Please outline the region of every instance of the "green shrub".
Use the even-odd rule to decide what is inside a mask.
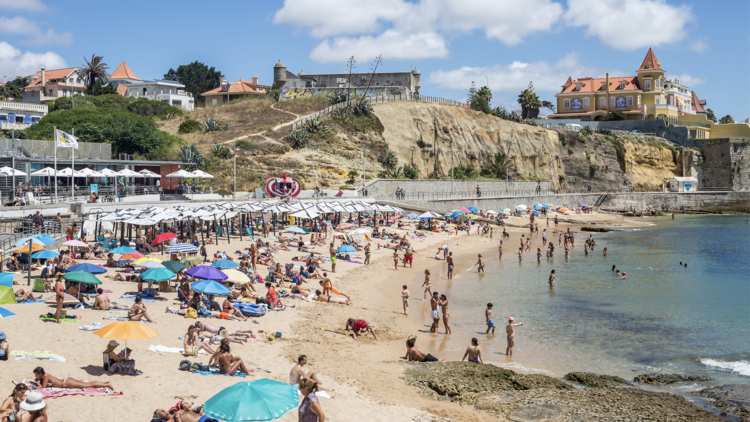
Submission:
[[[214,156],[220,159],[228,159],[234,157],[230,148],[224,145],[218,143],[214,143],[212,150]]]
[[[622,171],[625,171],[626,166],[625,157],[625,153],[624,148],[618,139],[614,138],[612,141],[616,151],[617,160],[619,164]]]
[[[565,175],[559,175],[558,178],[559,182],[562,183],[565,181]]]
[[[568,147],[568,152],[569,154],[573,154],[574,153],[574,149],[572,147]]]
[[[191,119],[187,119],[180,124],[178,128],[178,132],[182,134],[186,134],[190,133],[199,132],[201,131],[203,127],[200,122]]]
[[[584,126],[579,132],[580,134],[585,135],[590,135],[594,133],[594,131],[588,126]]]
[[[181,109],[160,101],[147,99],[148,98],[138,98],[138,99],[127,104],[128,111],[141,116],[152,116],[163,117],[169,115],[182,115],[182,111]]]
[[[288,134],[287,138],[290,143],[292,148],[297,149],[302,149],[308,146],[309,141],[308,136],[308,132],[303,129],[297,129]]]
[[[228,124],[216,120],[211,116],[207,116],[204,120],[203,125],[203,129],[204,133],[210,133],[218,131],[226,130],[228,128]]]
[[[410,179],[418,179],[419,175],[417,170],[408,164],[403,167],[403,173],[405,178]]]
[[[607,127],[602,126],[598,126],[595,132],[598,134],[609,135],[612,133],[611,129],[610,129]]]
[[[390,169],[394,168],[398,164],[398,160],[394,153],[392,151],[388,150],[387,150],[384,155],[380,162],[386,169]]]
[[[587,140],[586,136],[581,135],[578,139],[579,141],[580,142],[585,144]]]
[[[587,160],[590,160],[591,158],[590,154],[587,152],[585,154]]]
[[[599,166],[597,164],[593,163],[591,164],[590,165],[590,171],[593,173],[599,170]]]

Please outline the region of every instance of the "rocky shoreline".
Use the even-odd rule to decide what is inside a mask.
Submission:
[[[404,375],[405,383],[420,388],[420,395],[433,400],[450,401],[517,422],[548,421],[563,421],[578,422],[607,420],[612,421],[692,421],[699,422],[724,421],[721,417],[690,402],[683,397],[673,394],[640,390],[628,381],[618,377],[585,373],[571,373],[565,376],[566,381],[539,374],[527,375],[490,365],[481,365],[464,362],[443,363],[410,363]],[[665,381],[679,378],[681,376],[668,376],[657,380]],[[736,403],[724,396],[730,407]],[[738,391],[731,397],[741,396]]]

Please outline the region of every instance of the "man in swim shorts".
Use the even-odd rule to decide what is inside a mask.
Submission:
[[[493,304],[488,302],[487,307],[485,313],[487,329],[486,334],[489,334],[491,328],[493,335],[495,332],[495,324],[492,318],[492,312]]]
[[[447,277],[448,279],[452,279],[454,264],[452,254],[452,252],[450,252],[446,260],[447,260],[448,268]]]
[[[440,309],[438,292],[433,292],[430,303],[431,305],[431,315],[433,322],[429,332],[436,333],[439,327],[439,313]]]
[[[405,268],[407,262],[409,263],[410,267],[411,268],[412,268],[413,258],[413,251],[411,247],[407,245],[407,249],[405,250],[404,261],[404,266]]]
[[[407,349],[406,356],[404,357],[407,361],[426,362],[447,362],[447,359],[440,359],[436,358],[430,354],[425,352],[415,345],[416,338],[411,338],[406,341]]]

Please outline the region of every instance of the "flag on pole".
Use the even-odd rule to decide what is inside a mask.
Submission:
[[[365,234],[364,236],[366,241],[368,242],[372,242],[372,239],[368,236]]]
[[[60,130],[55,129],[55,139],[57,147],[66,148],[68,147],[78,149],[77,137],[74,136]]]

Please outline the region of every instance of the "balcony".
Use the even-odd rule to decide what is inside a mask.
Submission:
[[[31,125],[26,124],[22,123],[10,123],[6,121],[0,121],[0,129],[5,130],[24,130],[31,126]]]
[[[9,110],[29,112],[35,112],[42,113],[46,115],[48,112],[48,105],[14,102],[0,101],[0,110],[4,111]]]
[[[698,122],[678,122],[676,123],[672,123],[676,126],[685,127],[699,127],[711,130],[711,125],[706,123]]]

